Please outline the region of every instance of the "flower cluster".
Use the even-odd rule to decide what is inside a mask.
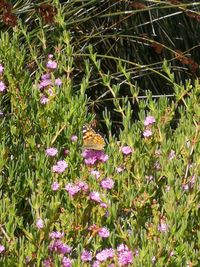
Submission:
[[[68,166],[67,162],[65,160],[61,160],[57,162],[56,165],[55,164],[52,168],[53,172],[58,173],[63,173],[66,169]]]
[[[65,187],[65,189],[71,197],[74,197],[77,193],[81,191],[86,192],[88,191],[89,187],[87,183],[82,181],[78,181],[77,183],[68,183]]]
[[[51,240],[50,244],[48,248],[50,253],[50,256],[46,259],[45,259],[43,263],[45,267],[49,267],[53,265],[53,256],[54,252],[56,254],[61,255],[62,265],[64,267],[70,267],[72,266],[72,262],[71,259],[65,254],[70,254],[72,249],[71,247],[64,243],[63,242],[61,239],[64,237],[64,232],[54,231],[50,233],[49,236]]]
[[[146,139],[147,138],[151,137],[153,133],[152,132],[151,128],[152,126],[155,122],[155,118],[152,116],[147,116],[144,121],[145,131],[144,129],[143,135]]]
[[[133,261],[133,254],[132,252],[126,245],[122,244],[117,247],[117,250],[115,250],[111,248],[104,249],[96,254],[95,259],[92,265],[92,267],[102,266],[100,265],[106,263],[106,266],[129,266]]]
[[[47,72],[42,75],[41,78],[40,83],[39,81],[38,88],[39,88],[41,93],[40,102],[41,104],[45,104],[49,102],[51,97],[52,97],[56,94],[55,93],[54,87],[58,87],[62,85],[62,82],[60,78],[53,79],[53,76],[50,74],[57,69],[57,63],[54,59],[53,61],[53,55],[49,54],[48,59],[46,66],[47,70]]]
[[[2,78],[3,74],[4,67],[0,64],[0,92],[5,92],[6,90],[6,86],[3,80],[3,76]]]
[[[104,151],[95,150],[85,149],[82,154],[82,155],[84,159],[85,164],[88,165],[95,165],[95,163],[100,162],[106,162],[108,159],[108,155],[105,154]]]

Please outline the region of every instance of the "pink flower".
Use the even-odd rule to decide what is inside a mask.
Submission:
[[[100,205],[100,207],[105,208],[109,207],[108,206],[105,202],[101,202]]]
[[[176,155],[174,150],[171,150],[168,157],[169,160],[172,160]]]
[[[54,231],[50,233],[49,236],[51,239],[59,239],[63,237],[64,236],[64,232]]]
[[[46,155],[51,157],[55,156],[58,152],[58,150],[57,149],[52,147],[53,148],[50,148],[46,149]]]
[[[132,263],[133,261],[133,256],[132,252],[128,250],[128,251],[126,250],[124,251],[123,251],[119,253],[118,254],[118,260],[119,266],[126,266]]]
[[[59,239],[54,239],[52,243],[50,244],[49,249],[52,252],[57,252],[59,254],[63,254],[63,255],[67,253],[68,255],[71,251],[71,247],[68,246],[68,245],[61,243],[63,242]]]
[[[120,173],[125,169],[121,167],[117,167],[116,170],[117,173]]]
[[[91,170],[90,174],[91,172],[91,176],[92,174],[97,180],[100,176],[100,172],[95,170]]]
[[[47,87],[52,85],[52,81],[49,79],[45,79],[41,81],[38,86],[40,88],[38,89],[43,89]]]
[[[83,181],[80,181],[75,184],[82,190],[82,191],[87,192],[89,188],[88,184],[87,183]]]
[[[100,203],[102,201],[100,196],[99,192],[93,191],[95,192],[91,192],[89,195],[89,198],[93,201]]]
[[[103,227],[98,231],[98,235],[103,238],[105,238],[109,237],[110,233],[108,229],[104,227]]]
[[[146,126],[150,125],[154,123],[155,123],[155,118],[152,116],[148,116],[145,118],[144,125]]]
[[[86,250],[84,250],[81,255],[81,260],[84,262],[88,262],[92,260],[92,253]]]
[[[164,221],[160,221],[162,222],[158,225],[158,231],[164,233],[168,232],[168,226]]]
[[[57,182],[53,182],[51,186],[51,188],[53,191],[57,191],[59,188],[59,183]]]
[[[42,229],[44,226],[43,220],[40,218],[39,219],[38,218],[36,222],[36,226],[38,229]]]
[[[0,92],[4,92],[6,89],[6,87],[3,81],[0,81]]]
[[[57,62],[51,59],[49,59],[46,65],[47,68],[53,70],[55,70],[57,67]]]
[[[62,80],[60,78],[56,78],[58,79],[55,79],[55,85],[57,86],[61,86],[62,84]]]
[[[42,95],[40,99],[40,103],[44,105],[49,102],[49,98],[44,95]]]
[[[149,183],[151,181],[155,178],[151,175],[146,176],[145,177]]]
[[[53,266],[53,262],[51,258],[46,258],[48,259],[45,259],[43,263],[44,267],[52,267]]]
[[[93,262],[92,267],[100,267],[100,261],[97,260]]]
[[[81,189],[79,186],[72,183],[68,183],[65,187],[65,189],[69,194],[71,197],[72,197],[78,193]]]
[[[58,161],[56,165],[53,166],[53,172],[59,173],[63,173],[66,169],[68,166],[69,165],[65,162],[67,161],[61,160],[59,161]]]
[[[129,250],[128,246],[124,244],[120,244],[117,248],[117,250],[118,252],[127,251]]]
[[[96,254],[96,258],[99,262],[103,262],[107,260],[108,259],[110,259],[114,257],[114,250],[112,249],[105,249],[100,252]]]
[[[0,245],[0,254],[5,251],[5,247],[2,245]]]
[[[41,80],[50,80],[51,78],[51,74],[50,73],[46,73],[41,76]]]
[[[89,165],[93,165],[97,162],[99,161],[104,162],[106,162],[108,159],[108,155],[105,154],[104,151],[94,150],[85,149],[82,154],[83,158],[84,158],[85,164]]]
[[[112,189],[114,185],[114,181],[110,178],[107,178],[101,181],[101,186],[105,189]]]
[[[0,75],[2,75],[4,68],[0,63]]]
[[[79,139],[78,138],[76,135],[72,135],[71,137],[71,141],[74,142],[75,142]]]
[[[143,133],[143,136],[147,138],[151,136],[152,136],[153,132],[152,134],[152,131],[147,129],[147,131],[146,129]]]
[[[123,146],[121,149],[122,153],[125,155],[131,154],[132,152],[132,148],[128,146]]]
[[[71,260],[67,257],[63,257],[62,262],[62,266],[65,267],[71,267],[72,265],[72,264]]]

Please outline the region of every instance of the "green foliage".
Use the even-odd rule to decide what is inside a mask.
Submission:
[[[189,51],[192,43],[195,56],[195,35],[188,36],[184,29],[185,47],[176,47],[173,41],[178,31],[171,26],[172,23],[185,29],[189,19],[191,29],[198,29],[196,22],[198,17],[195,10],[192,18],[188,10],[192,8],[189,2],[178,6],[170,1],[142,1],[136,9],[136,2],[128,1],[52,1],[51,4],[56,8],[55,23],[46,23],[44,18],[48,13],[41,15],[41,4],[30,1],[14,1],[12,12],[18,15],[18,24],[12,29],[2,24],[0,55],[0,64],[4,67],[0,80],[7,88],[0,90],[0,131],[0,264],[4,266],[66,266],[61,262],[68,257],[72,262],[72,266],[91,266],[103,249],[112,248],[114,255],[99,265],[106,266],[112,263],[116,266],[128,266],[120,262],[120,257],[125,259],[128,252],[130,266],[198,266],[200,237],[199,230],[200,144],[200,111],[199,104],[200,88],[199,81],[193,79],[195,62],[190,61],[178,52],[175,57],[179,62],[193,71],[192,76],[187,69],[184,74],[192,79],[181,81],[183,68],[176,65],[174,56],[175,47],[184,51]],[[83,150],[83,124],[94,124],[103,121],[106,145],[103,152],[93,152],[102,155],[97,162],[89,164]],[[58,241],[71,247],[70,253],[61,253],[61,249],[49,235],[56,231],[61,235]],[[82,261],[81,256],[83,250],[89,250],[93,254],[91,263]],[[146,52],[147,47],[158,49],[155,45],[161,43],[165,50],[160,54]],[[153,34],[141,37],[142,33],[149,33],[149,27],[160,37],[158,41]],[[47,148],[57,148],[57,153],[53,156],[47,155]],[[110,231],[107,237],[101,237],[100,233],[103,227]],[[128,245],[124,253],[117,251],[120,244]],[[172,16],[176,9],[181,12],[182,20],[179,24],[179,14]],[[49,61],[57,63],[57,67],[53,68],[46,66]],[[60,173],[57,169],[60,163],[66,164]],[[198,10],[199,3],[195,2],[193,8]],[[105,182],[113,184],[106,189]]]

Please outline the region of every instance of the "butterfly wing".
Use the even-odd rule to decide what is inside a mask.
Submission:
[[[103,150],[105,145],[105,142],[102,136],[94,131],[91,127],[84,126],[83,129],[83,145],[84,149],[99,150]]]

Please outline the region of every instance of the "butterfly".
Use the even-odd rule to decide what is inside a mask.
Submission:
[[[95,130],[88,125],[84,125],[83,128],[83,148],[86,149],[94,150],[98,150],[100,151],[104,149],[105,143],[104,139],[100,134],[95,132]]]

